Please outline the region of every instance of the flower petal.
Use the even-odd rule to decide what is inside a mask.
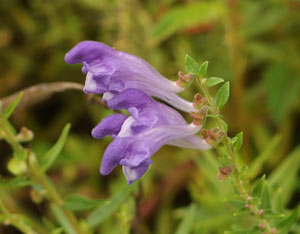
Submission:
[[[110,173],[118,164],[126,165],[127,166],[136,167],[140,165],[144,162],[150,159],[150,158],[157,150],[170,141],[180,138],[184,138],[197,132],[201,129],[201,126],[191,125],[170,126],[166,125],[152,128],[130,137],[116,137],[110,145],[106,148],[102,161],[100,170],[101,174],[106,175]]]
[[[103,119],[92,131],[92,136],[97,139],[98,139],[102,138],[106,136],[115,134],[116,135],[119,133],[124,122],[128,117],[122,114],[113,114]]]
[[[89,64],[89,66],[97,64],[106,56],[109,56],[115,54],[115,50],[112,48],[108,46],[103,43],[101,43],[94,41],[83,41],[79,43],[68,52],[65,56],[65,62],[69,64],[81,63],[85,62],[85,63]]]
[[[166,144],[170,145],[185,148],[195,149],[202,150],[207,150],[211,148],[211,145],[210,145],[204,140],[200,137],[196,135],[191,135],[193,136],[188,136],[184,138],[179,138],[171,141]]]
[[[145,93],[144,92],[137,89],[126,89],[126,90],[116,95],[111,99],[107,102],[108,106],[112,109],[117,110],[123,109],[127,109],[127,110],[133,107],[135,107],[138,111],[141,110],[150,105],[150,106],[154,104],[154,101]]]
[[[71,51],[66,54],[65,59],[66,63],[83,63],[84,67],[82,70],[85,74],[92,73],[94,82],[86,87],[84,91],[100,94],[106,91],[115,91],[120,92],[126,89],[131,88],[139,89],[151,96],[157,97],[163,100],[181,110],[189,112],[191,111],[195,112],[196,110],[191,102],[189,102],[178,96],[176,93],[183,91],[183,88],[177,86],[175,82],[168,80],[159,73],[148,63],[144,60],[133,55],[117,51],[110,47],[102,43],[93,41],[83,41],[76,45]],[[95,83],[100,87],[96,89],[93,86]],[[92,89],[89,88],[91,85]]]
[[[148,169],[149,165],[152,164],[152,160],[150,160],[148,161],[143,163],[138,166],[134,167],[126,166],[122,166],[122,169],[123,173],[125,176],[128,184],[130,184],[137,180],[137,179],[141,178]]]

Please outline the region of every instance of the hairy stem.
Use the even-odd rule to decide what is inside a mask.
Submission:
[[[251,194],[246,187],[244,182],[240,176],[236,160],[235,152],[232,141],[227,135],[227,133],[222,122],[221,116],[218,108],[206,85],[205,86],[206,79],[201,79],[203,80],[196,79],[204,95],[207,99],[211,111],[213,115],[217,116],[215,119],[217,125],[220,130],[226,134],[222,139],[222,142],[229,157],[230,157],[232,165],[234,166],[233,175],[236,187],[240,194],[240,196],[245,202],[249,202],[248,198],[251,198]],[[271,234],[273,229],[267,220],[263,218],[261,214],[260,215],[260,210],[256,204],[249,204],[249,211],[257,218],[258,222],[264,226],[266,233]]]

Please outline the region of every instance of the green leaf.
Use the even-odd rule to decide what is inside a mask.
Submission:
[[[271,209],[265,209],[264,212],[264,216],[270,218],[279,218],[284,216],[283,214],[278,212]]]
[[[44,170],[46,171],[52,164],[54,162],[61,152],[66,141],[71,125],[71,124],[68,123],[64,128],[59,138],[55,144],[49,149],[41,159],[41,165],[43,169]]]
[[[260,197],[261,195],[262,190],[265,183],[265,175],[263,175],[256,183],[254,187],[253,186],[252,195],[254,197]]]
[[[229,98],[230,90],[230,86],[229,82],[226,82],[218,91],[215,98],[216,104],[219,109],[220,109],[225,105]]]
[[[103,204],[104,201],[102,200],[96,200],[87,198],[78,194],[70,194],[65,198],[64,207],[64,208],[72,211],[76,211],[89,210]]]
[[[283,63],[277,64],[273,64],[268,68],[267,68],[263,75],[267,97],[266,104],[269,111],[272,117],[277,124],[281,123],[288,115],[293,108],[297,105],[299,99],[300,91],[300,80],[299,75],[292,73],[292,69],[287,65]]]
[[[263,187],[262,188],[262,189],[260,197],[261,203],[261,208],[264,209],[271,209],[271,201],[269,189],[267,184],[265,180]]]
[[[205,73],[206,75],[208,64],[210,62],[206,61],[204,62],[200,65],[199,74],[198,72],[199,77],[204,77]]]
[[[223,3],[219,2],[200,2],[198,3],[187,4],[181,6],[175,7],[168,11],[158,22],[155,26],[153,32],[153,36],[159,40],[163,40],[167,38],[178,31],[183,29],[187,27],[195,26],[203,23],[207,23],[221,18],[225,12],[225,7]]]
[[[190,56],[187,54],[185,57],[185,62],[184,60],[185,68],[186,72],[191,74],[194,75],[198,75],[199,71],[199,66],[197,62]]]
[[[275,135],[265,148],[264,151],[257,156],[250,165],[248,174],[248,178],[253,178],[258,174],[260,173],[262,167],[266,160],[268,160],[276,151],[276,149],[279,144],[281,140],[281,138],[279,135]]]
[[[77,233],[74,229],[72,225],[71,225],[69,221],[66,217],[62,209],[62,208],[55,204],[53,204],[52,203],[51,208],[53,212],[53,213],[58,221],[64,229],[65,230],[67,234],[77,234]]]
[[[245,233],[247,234],[260,234],[261,232],[261,231],[257,225],[255,225],[255,226],[251,228],[248,232]]]
[[[288,233],[288,232],[291,227],[296,221],[298,217],[300,209],[300,204],[292,213],[291,215],[285,218],[276,225],[276,226],[280,233],[285,234],[283,233]]]
[[[23,92],[20,92],[16,99],[7,107],[4,113],[6,118],[8,119],[12,114],[15,109],[21,100],[23,95]]]
[[[206,86],[211,87],[215,86],[225,81],[224,80],[224,79],[216,77],[210,77],[209,79],[208,77],[205,83]]]
[[[26,177],[24,176],[20,176],[9,180],[0,180],[0,187],[6,187],[4,188],[10,187],[8,188],[13,187],[24,187],[30,185],[31,185],[32,182]]]
[[[248,214],[249,212],[249,210],[244,206],[240,207],[233,215],[234,216],[238,216],[244,214]]]
[[[221,121],[225,130],[226,133],[228,130],[228,126],[226,122],[222,119],[221,120]]]
[[[243,141],[243,132],[238,133],[235,137],[232,138],[232,142],[234,145],[235,152],[239,152],[240,149],[242,145]]]
[[[298,172],[300,168],[300,147],[298,147],[288,155],[286,157],[280,164],[271,174],[268,179],[269,183],[272,188],[281,188],[282,190],[281,199],[284,206],[286,205],[297,187],[296,185],[298,180]]]
[[[92,228],[97,226],[101,223],[112,214],[127,200],[130,195],[137,187],[138,183],[137,182],[130,185],[126,185],[123,189],[120,190],[120,192],[114,195],[110,198],[102,205],[91,213],[90,214],[87,218],[87,222],[88,226]]]
[[[179,226],[176,231],[175,234],[187,234],[191,233],[192,229],[192,228],[194,224],[197,208],[195,204],[191,204],[187,210],[186,211],[182,221],[180,222]]]

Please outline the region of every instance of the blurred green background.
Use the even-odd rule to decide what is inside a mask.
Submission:
[[[275,196],[281,187],[284,207],[293,208],[299,203],[300,191],[299,175],[300,107],[300,0],[229,0],[225,1],[161,0],[11,0],[0,0],[0,98],[30,86],[44,82],[65,81],[84,83],[85,77],[80,70],[80,65],[67,65],[64,61],[64,54],[81,40],[97,40],[123,51],[137,55],[145,59],[167,78],[176,80],[178,70],[184,71],[184,55],[189,54],[199,62],[209,61],[208,76],[216,76],[231,81],[231,98],[223,113],[229,127],[229,135],[233,136],[240,131],[244,131],[244,143],[240,158],[252,166],[253,179],[258,175],[266,174],[268,178],[275,178],[274,171],[288,164],[278,183],[271,183]],[[233,217],[234,207],[229,201],[233,193],[230,182],[220,182],[216,178],[218,164],[216,151],[205,153],[166,146],[153,156],[154,164],[142,179],[139,199],[130,198],[112,217],[103,221],[99,227],[98,233],[122,233],[132,220],[132,233],[155,233],[159,234],[182,233],[222,233],[238,224],[248,228],[253,223],[251,219],[243,216]],[[13,115],[12,121],[17,129],[24,125],[35,133],[35,139],[29,146],[42,155],[55,140],[66,122],[72,123],[71,133],[62,154],[50,171],[50,175],[61,194],[77,193],[93,198],[104,199],[118,191],[126,182],[119,167],[111,175],[104,177],[99,174],[99,167],[104,150],[111,139],[95,140],[90,135],[91,129],[105,116],[111,114],[109,110],[88,101],[81,91],[69,91],[57,94],[33,106],[20,110]],[[48,204],[34,205],[30,200],[28,188],[10,191],[19,206],[36,216],[49,214]],[[1,177],[11,177],[6,167],[11,152],[8,145],[1,142]],[[178,225],[184,216],[187,206],[190,206],[191,223],[181,233]],[[198,90],[194,84],[181,95],[190,100]],[[13,228],[0,226],[1,233],[19,233]],[[300,223],[294,226],[294,234],[300,229]],[[77,215],[83,219],[87,213],[82,212]],[[258,156],[264,160],[254,163]],[[128,218],[126,224],[122,215]]]

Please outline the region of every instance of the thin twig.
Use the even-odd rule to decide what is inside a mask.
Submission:
[[[70,82],[55,82],[51,83],[43,83],[32,86],[28,88],[26,88],[0,100],[2,103],[2,110],[6,109],[6,107],[16,99],[21,91],[23,92],[22,100],[20,102],[17,108],[18,109],[24,109],[43,101],[46,99],[51,97],[54,93],[61,92],[68,90],[82,90],[84,86],[82,84]]]

